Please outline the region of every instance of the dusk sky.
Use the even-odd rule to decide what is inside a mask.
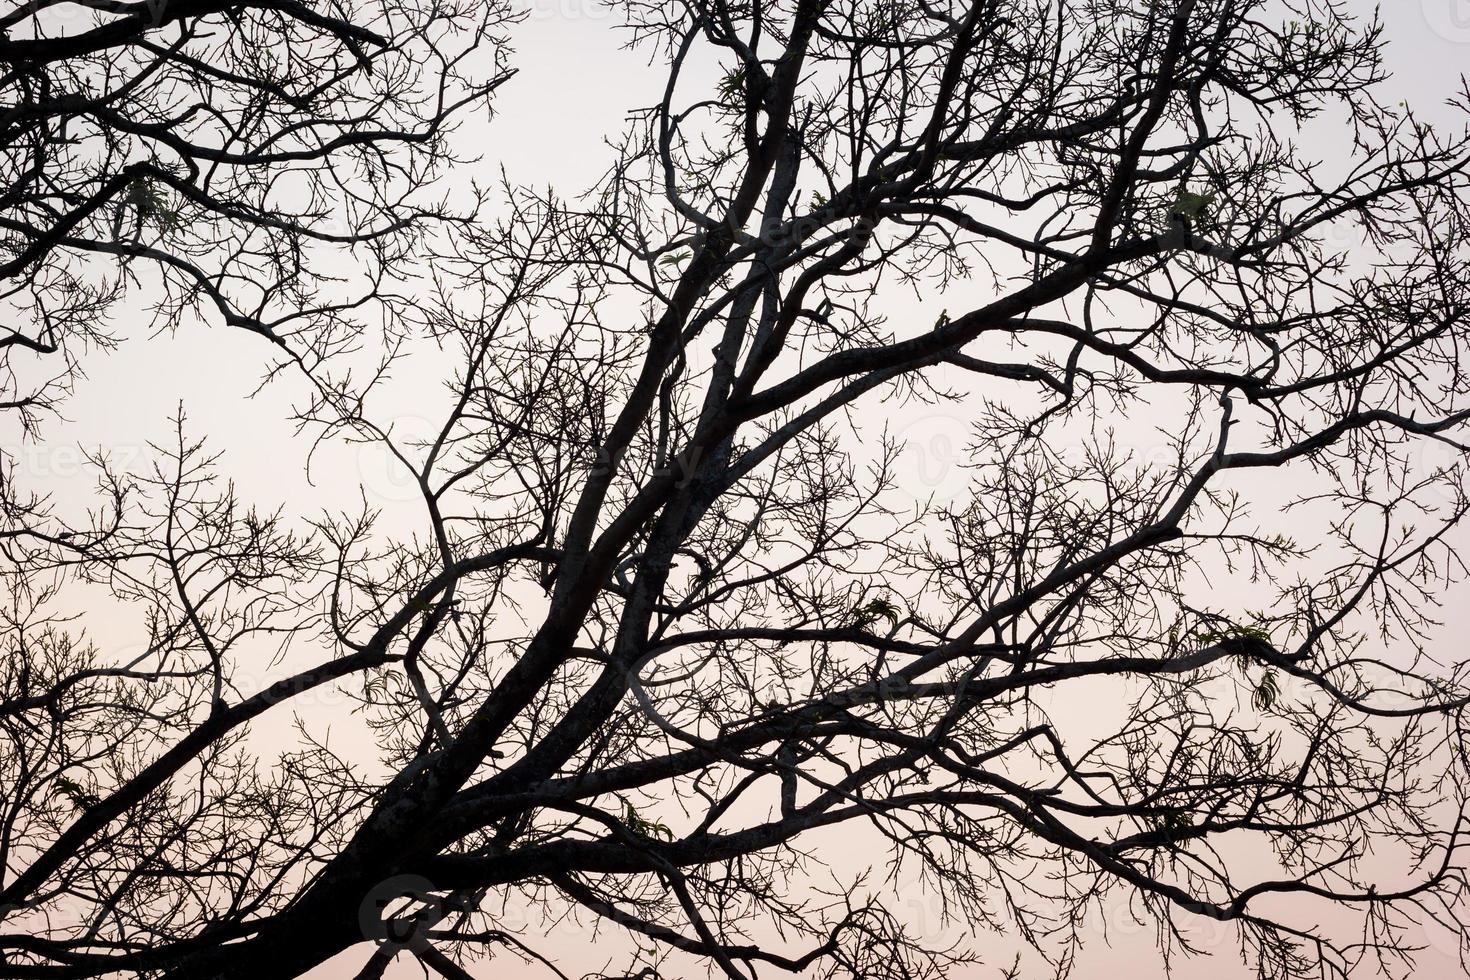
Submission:
[[[84,455],[99,447],[126,468],[145,468],[171,433],[171,418],[182,406],[190,432],[207,436],[243,500],[302,516],[354,507],[360,499],[383,511],[382,528],[423,536],[422,506],[412,480],[384,450],[335,442],[319,445],[289,417],[305,390],[288,378],[260,386],[272,352],[259,336],[199,321],[147,337],[145,304],[138,294],[115,313],[127,338],[113,353],[88,359],[59,419],[45,421],[40,442],[7,430],[4,441],[28,484],[52,495],[57,506],[78,515],[98,506],[96,475]],[[658,102],[666,76],[652,51],[632,47],[616,13],[590,0],[536,0],[524,20],[506,29],[517,74],[494,95],[494,118],[467,118],[455,137],[462,151],[479,158],[449,175],[450,194],[467,194],[469,185],[525,184],[573,197],[600,180],[612,159],[606,142],[619,136],[631,111]],[[1386,98],[1405,101],[1423,119],[1454,132],[1468,121],[1448,101],[1465,89],[1462,74],[1470,64],[1470,0],[1408,0],[1379,10],[1388,37]],[[1020,978],[1049,976],[1015,934],[970,934],[965,921],[945,922],[940,902],[909,867],[891,878],[885,845],[866,825],[858,822],[802,839],[845,877],[870,869],[866,886],[925,939],[966,938],[982,960],[951,973],[954,980],[998,979],[1019,955]],[[902,447],[899,488],[913,497],[958,498],[969,484],[962,466],[975,405],[963,400],[937,407],[858,404],[854,424],[887,430]],[[326,689],[254,721],[248,744],[266,757],[294,748],[307,731],[368,770],[379,763],[371,733],[346,699]],[[500,912],[507,925],[525,925],[524,938],[568,977],[622,966],[630,940],[584,913],[549,922],[527,914],[514,897]],[[1153,927],[1136,920],[1125,901],[1088,909],[1083,929],[1088,938],[1073,977],[1165,977]],[[449,403],[442,383],[446,355],[426,346],[400,364],[372,407],[378,419],[403,437],[436,432]],[[907,319],[926,324],[987,300],[989,284],[972,281],[940,295],[921,286],[894,288],[882,302],[896,333]],[[1190,937],[1207,955],[1169,963],[1175,975],[1206,980],[1241,980],[1258,975],[1241,957],[1229,928],[1202,918]],[[1461,580],[1441,594],[1443,627],[1426,645],[1441,662],[1455,664],[1470,656],[1463,643],[1470,624],[1470,582]],[[142,643],[137,612],[89,602],[92,592],[69,593],[93,637],[121,637],[108,651],[120,657]],[[1103,729],[1121,711],[1116,692],[1099,696],[1072,690],[1048,705],[1079,733]],[[1304,156],[1321,156],[1324,174],[1340,161],[1347,122],[1330,111],[1296,135]],[[1119,442],[1146,456],[1165,444],[1158,433],[1178,407],[1161,402],[1154,417],[1112,419]],[[1294,471],[1240,479],[1260,514],[1276,519],[1275,507],[1307,486]],[[1416,976],[1431,978],[1463,976],[1454,935],[1429,926]],[[556,973],[503,950],[468,967],[473,977],[536,980]],[[371,948],[363,943],[304,975],[319,980],[348,980],[359,971]],[[1261,587],[1244,573],[1209,581],[1221,596],[1245,598]],[[274,663],[235,679],[244,694],[276,677],[282,665]],[[385,975],[395,980],[432,975],[409,957],[400,957]],[[1447,464],[1449,451],[1429,443],[1422,462],[1427,469]],[[688,75],[719,84],[712,65],[695,63]],[[1315,909],[1310,898],[1275,899],[1296,912]],[[1241,845],[1241,864],[1264,867],[1264,856]],[[704,977],[705,964],[675,958],[670,964]],[[1350,7],[1371,17],[1374,5],[1351,0]],[[1322,922],[1332,923],[1338,911],[1323,905]],[[1461,527],[1457,539],[1470,546],[1470,532]],[[939,375],[958,382],[963,370]]]

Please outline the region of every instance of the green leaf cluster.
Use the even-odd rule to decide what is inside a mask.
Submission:
[[[1170,205],[1168,213],[1171,218],[1183,218],[1191,224],[1200,227],[1208,227],[1212,225],[1211,209],[1215,201],[1214,193],[1197,193],[1189,190],[1182,182],[1177,189],[1175,199]]]
[[[868,630],[880,620],[887,620],[894,629],[899,625],[900,612],[897,606],[880,595],[853,609],[852,627],[862,630]]]
[[[139,178],[129,184],[127,190],[127,200],[144,222],[151,222],[164,231],[172,231],[177,229],[181,223],[181,217],[177,209],[170,206],[169,198],[164,190],[152,178]]]
[[[77,811],[85,810],[101,801],[98,796],[85,790],[80,784],[65,776],[58,776],[55,781],[55,790],[52,796],[66,796]]]
[[[655,820],[648,820],[641,817],[636,809],[629,803],[625,803],[624,823],[633,833],[646,838],[672,841],[674,837],[673,831],[664,824]]]

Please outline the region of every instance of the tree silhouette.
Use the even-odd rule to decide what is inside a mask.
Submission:
[[[97,460],[105,503],[82,522],[7,482],[5,654],[0,671],[0,977],[247,977],[295,975],[363,942],[359,977],[377,977],[400,956],[450,978],[497,950],[555,972],[555,955],[497,915],[508,895],[633,935],[627,975],[935,977],[958,972],[984,945],[935,942],[815,845],[848,833],[919,876],[966,931],[1005,930],[1069,971],[1090,909],[1123,898],[1169,956],[1192,950],[1191,922],[1225,923],[1253,971],[1272,977],[1407,972],[1425,921],[1462,932],[1465,675],[1434,638],[1437,604],[1463,570],[1455,550],[1463,493],[1469,145],[1382,101],[1381,32],[1329,0],[834,2],[621,4],[635,40],[668,74],[612,146],[605,179],[574,200],[518,187],[453,212],[434,196],[456,150],[451,125],[508,77],[498,36],[510,9],[393,2],[362,7],[175,2],[91,4],[85,24],[47,34],[43,2],[3,18],[6,274],[11,350],[62,357],[57,382],[32,391],[12,364],[12,409],[34,428],[131,285],[167,325],[195,312],[261,334],[266,368],[311,392],[293,416],[315,440],[380,444],[412,479],[421,523],[401,534],[374,511],[316,515],[254,509],[187,423],[142,473]],[[905,488],[903,446],[885,424],[943,409],[967,419],[963,493],[939,501]],[[381,378],[415,346],[449,355],[429,437],[406,442],[374,408]],[[371,766],[311,739],[279,758],[251,748],[248,729],[330,711],[344,697],[375,736]],[[144,611],[146,642],[113,659],[64,611],[71,595],[108,595]],[[362,261],[367,292],[345,296],[322,249]]]

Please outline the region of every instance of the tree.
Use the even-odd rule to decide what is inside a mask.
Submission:
[[[1263,977],[1405,971],[1416,921],[1462,927],[1466,671],[1434,647],[1436,604],[1460,575],[1466,380],[1468,144],[1382,102],[1381,31],[1330,1],[1188,0],[1167,3],[633,2],[622,7],[637,43],[667,66],[667,87],[628,126],[602,183],[577,200],[510,186],[493,210],[390,239],[421,263],[392,263],[415,305],[314,303],[303,228],[281,217],[272,152],[225,191],[185,163],[128,171],[113,143],[208,159],[149,90],[227,87],[209,126],[314,134],[315,207],[384,213],[431,184],[443,145],[350,107],[324,132],[300,129],[311,106],[254,79],[288,49],[251,31],[284,22],[316,45],[288,74],[307,90],[336,85],[437,135],[450,108],[489,94],[458,75],[480,65],[486,23],[437,6],[373,7],[375,20],[288,5],[165,7],[177,45],[123,4],[39,56],[6,40],[17,117],[43,148],[5,205],[16,303],[36,317],[113,296],[63,273],[76,249],[153,259],[167,272],[166,317],[205,297],[217,318],[265,333],[269,368],[310,388],[296,418],[318,439],[381,442],[414,477],[423,523],[393,534],[374,512],[308,516],[250,508],[186,424],[149,473],[102,468],[112,515],[85,525],[36,509],[14,520],[3,679],[0,977],[294,975],[368,939],[361,978],[404,956],[447,978],[485,950],[554,963],[496,917],[505,894],[601,920],[638,938],[630,975],[815,973],[861,977],[941,976],[980,950],[924,942],[893,907],[807,844],[855,826],[937,889],[958,921],[1017,934],[1066,972],[1090,907],[1119,894],[1156,926],[1163,955],[1190,950],[1189,922],[1225,922]],[[337,370],[386,323],[385,364],[414,343],[453,354],[434,435],[407,445],[373,411],[380,372]],[[900,449],[881,421],[944,402],[972,419],[964,496],[941,504],[902,493]],[[245,732],[312,711],[326,689],[349,694],[377,737],[378,770],[311,740],[279,759],[251,753]],[[125,663],[108,662],[57,603],[83,587],[144,609],[148,643]],[[69,143],[55,104],[109,63],[117,35],[146,63],[73,116],[113,136]],[[402,91],[358,63],[450,43],[458,46]],[[238,261],[286,284],[243,308],[210,291]],[[235,238],[198,244],[224,271],[199,274],[196,208],[227,218]],[[307,664],[242,690],[242,664],[261,671],[278,643]],[[238,69],[188,55],[196,41],[236,53]],[[1128,429],[1157,432],[1151,453],[1126,450]],[[1299,133],[1332,139],[1332,154],[1307,154]],[[355,183],[325,177],[346,150]],[[1291,505],[1275,507],[1273,473],[1289,481]]]

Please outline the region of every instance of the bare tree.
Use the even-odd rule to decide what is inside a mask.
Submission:
[[[166,317],[203,298],[272,344],[271,364],[310,387],[296,417],[316,438],[384,444],[421,494],[421,527],[391,534],[373,511],[313,517],[251,509],[184,421],[150,473],[103,472],[111,517],[86,526],[35,513],[9,539],[0,826],[0,977],[294,975],[368,939],[362,978],[405,956],[448,978],[487,950],[557,965],[496,915],[508,895],[636,935],[629,976],[687,975],[691,956],[722,975],[941,976],[983,949],[932,942],[807,843],[850,828],[935,888],[954,921],[1013,932],[1066,973],[1090,909],[1121,897],[1156,927],[1162,956],[1191,951],[1191,921],[1225,922],[1261,977],[1407,972],[1424,921],[1462,933],[1465,669],[1431,649],[1437,602],[1464,570],[1454,550],[1464,494],[1470,144],[1381,101],[1380,32],[1331,1],[625,3],[632,37],[667,68],[667,83],[619,140],[602,183],[574,201],[511,186],[494,216],[383,239],[451,150],[435,141],[446,112],[488,94],[484,20],[434,6],[381,9],[381,23],[304,7],[164,8],[167,24],[144,30],[144,8],[106,7],[100,27],[42,45],[6,40],[9,141],[30,175],[5,201],[14,304],[41,318],[55,288],[71,312],[113,296],[65,272],[78,250],[152,259],[166,271]],[[316,303],[301,238],[316,234],[272,197],[277,167],[308,172],[310,211],[372,215],[347,240],[423,259],[414,318],[398,308],[384,362],[416,342],[454,355],[434,435],[406,444],[374,410],[379,373],[333,370],[380,320],[355,306]],[[883,420],[947,403],[972,420],[964,494],[950,502],[913,499]],[[314,711],[326,690],[349,696],[376,734],[381,773],[312,740],[282,758],[259,758],[244,733]],[[101,590],[146,610],[147,642],[123,663],[107,660],[57,604],[75,589]],[[242,306],[226,296],[237,262],[281,284]],[[244,689],[285,645],[310,665]],[[336,85],[366,102],[325,123],[314,114]],[[313,38],[302,57],[256,33],[282,23]],[[115,78],[104,42],[121,34],[139,63]],[[423,136],[424,165],[378,154]],[[234,68],[190,54],[199,42],[236,53]],[[1077,706],[1103,703],[1104,733],[1076,721]],[[1128,451],[1127,428],[1152,434],[1156,452]],[[1303,152],[1300,133],[1330,136],[1331,154]],[[112,142],[177,161],[137,164]],[[458,44],[429,68],[414,50]],[[73,144],[67,120],[106,134]]]

